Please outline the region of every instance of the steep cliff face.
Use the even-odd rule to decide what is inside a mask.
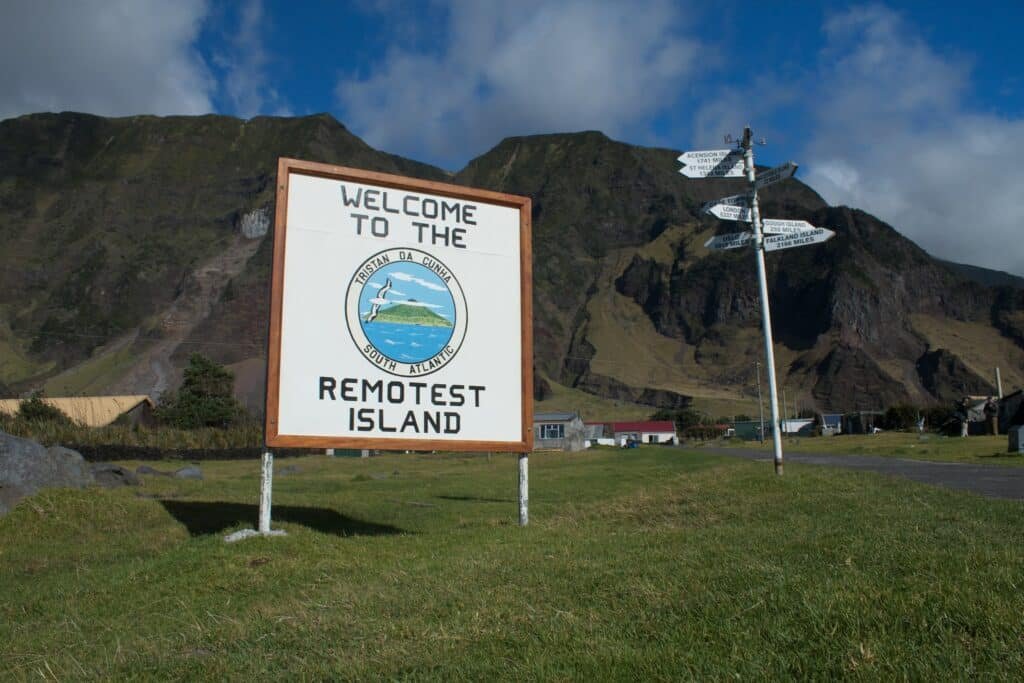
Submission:
[[[754,400],[761,353],[760,306],[751,252],[710,252],[702,246],[709,236],[742,228],[697,213],[702,202],[744,190],[739,179],[689,180],[679,175],[676,151],[629,146],[595,132],[509,138],[453,176],[435,168],[373,150],[329,116],[240,120],[218,116],[108,119],[77,114],[47,114],[0,121],[0,302],[0,381],[19,391],[56,377],[89,381],[95,390],[157,381],[135,366],[163,358],[173,367],[198,350],[220,362],[257,369],[265,347],[272,239],[257,229],[272,215],[277,157],[289,156],[527,195],[533,200],[533,223],[536,392],[549,396],[555,383],[622,401],[679,407],[695,396],[742,408]],[[1001,365],[1006,386],[1024,385],[1024,291],[1009,286],[993,289],[930,257],[891,227],[859,210],[828,206],[812,189],[791,179],[763,191],[764,216],[801,219],[836,230],[837,237],[825,244],[768,254],[767,263],[780,383],[803,402],[836,409],[875,408],[899,401],[951,400],[992,365]]]
[[[74,365],[117,336],[141,332],[135,350],[159,339],[166,330],[161,315],[188,293],[194,270],[234,245],[244,217],[255,209],[271,209],[278,156],[294,156],[434,179],[447,177],[441,170],[373,150],[328,115],[291,119],[261,117],[246,121],[221,116],[104,118],[77,113],[27,115],[0,122],[0,239],[5,245],[0,272],[0,305],[9,330],[8,346],[22,349],[36,364],[23,364],[21,374],[48,367],[51,373]],[[239,308],[226,315],[257,338],[257,350],[264,344],[265,288],[248,276],[253,288],[234,288]],[[204,331],[215,332],[210,345],[232,338],[238,328],[212,321]],[[265,280],[268,272],[268,250],[262,250],[254,267],[257,280]],[[219,299],[225,283],[205,293]],[[252,348],[239,347],[237,353],[252,354]]]

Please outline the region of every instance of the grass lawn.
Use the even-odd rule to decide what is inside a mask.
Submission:
[[[363,460],[319,456],[276,461],[274,524],[289,535],[224,544],[223,534],[256,522],[258,462],[204,462],[204,482],[151,477],[138,489],[45,492],[20,504],[0,524],[0,679],[240,679],[629,680],[829,678],[912,679],[1016,678],[1024,668],[1024,506],[863,473],[789,464],[781,479],[768,466],[699,452],[651,447],[530,456],[530,527],[516,527],[515,456],[389,455]]]
[[[786,437],[783,443],[784,452],[803,452],[827,454],[851,454],[889,456],[911,459],[998,465],[1024,466],[1024,455],[1007,453],[1008,439],[1006,435],[992,436],[950,437],[933,434],[923,434],[900,432],[884,432],[873,435],[841,435],[833,437]],[[755,441],[723,441],[718,444],[734,447],[761,449],[771,453],[773,443],[769,437],[762,445]]]

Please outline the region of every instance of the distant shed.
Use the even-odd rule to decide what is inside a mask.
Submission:
[[[149,425],[153,423],[154,402],[146,395],[124,395],[118,396],[68,397],[45,397],[40,399],[46,404],[59,410],[73,421],[84,426],[93,427],[102,427],[110,425],[120,418],[129,424],[138,424]],[[24,399],[0,399],[0,412],[9,415],[16,415]]]
[[[550,412],[548,413],[535,413],[533,422],[535,450],[545,450],[549,449],[571,451],[578,451],[586,448],[584,423],[577,413]]]

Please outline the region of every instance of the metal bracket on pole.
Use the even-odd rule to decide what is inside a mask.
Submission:
[[[519,517],[519,526],[528,526],[528,453],[520,453],[518,460],[518,495]]]

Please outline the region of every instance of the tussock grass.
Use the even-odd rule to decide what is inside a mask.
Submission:
[[[205,462],[203,482],[148,477],[142,490],[51,491],[24,502],[0,522],[0,679],[89,678],[432,680],[556,679],[629,680],[829,678],[1014,678],[1024,667],[1021,503],[993,500],[873,475],[789,464],[785,478],[774,477],[769,465],[668,448],[531,456],[531,527],[515,527],[515,456],[389,455],[369,459],[313,457],[287,460],[300,471],[275,477],[275,525],[290,532],[286,537],[224,544],[222,533],[255,523],[259,465],[255,462]]]
[[[0,414],[0,430],[16,436],[33,439],[47,446],[70,444],[85,446],[119,445],[171,449],[210,449],[260,447],[263,442],[263,428],[261,424],[249,423],[223,428],[178,429],[164,426],[148,427],[113,424],[105,427],[94,428],[67,422],[29,420]]]

